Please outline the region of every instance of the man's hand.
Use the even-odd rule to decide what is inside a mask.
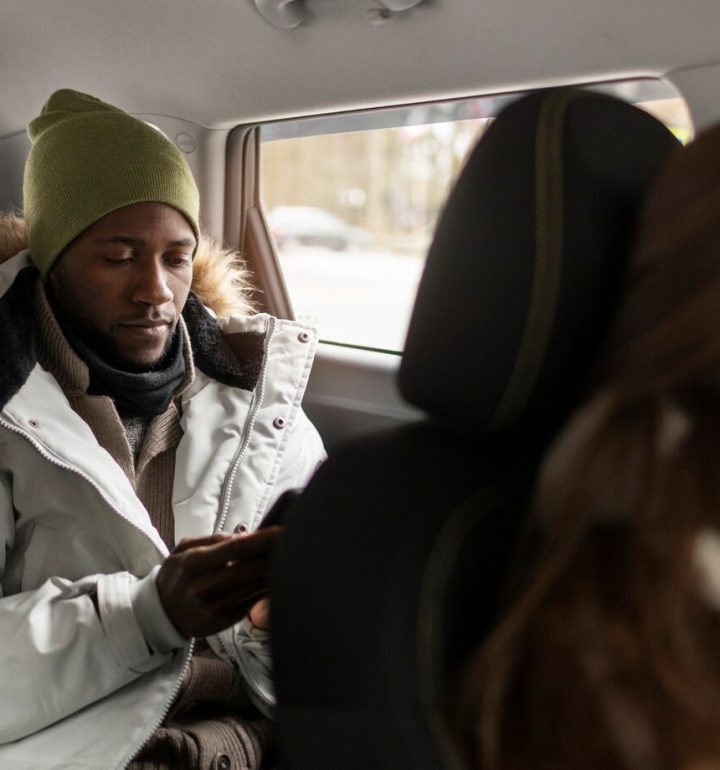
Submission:
[[[282,532],[282,527],[273,526],[251,535],[233,535],[222,533],[200,538],[184,538],[166,559],[157,575],[157,586],[161,602],[170,620],[182,635],[188,637],[203,637],[225,629],[242,619],[257,601],[259,594],[267,588],[270,554]]]
[[[253,625],[262,630],[268,631],[270,628],[270,602],[268,598],[263,598],[260,601],[253,605],[248,614]]]

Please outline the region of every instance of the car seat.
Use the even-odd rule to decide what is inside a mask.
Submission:
[[[463,767],[453,747],[446,709],[464,661],[491,628],[502,607],[503,588],[541,454],[580,395],[612,311],[632,237],[633,224],[643,193],[676,140],[663,125],[639,109],[611,97],[576,89],[550,89],[521,98],[503,111],[472,152],[445,206],[433,240],[417,296],[399,376],[401,395],[428,416],[417,423],[356,439],[336,449],[287,512],[287,531],[275,557],[271,584],[279,759],[282,770],[418,770]]]

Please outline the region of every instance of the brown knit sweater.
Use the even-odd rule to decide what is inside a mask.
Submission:
[[[50,307],[43,285],[39,280],[34,302],[34,311],[37,327],[36,344],[39,363],[56,378],[74,411],[88,423],[99,443],[118,463],[147,509],[153,524],[170,550],[174,545],[174,517],[171,503],[176,449],[182,435],[180,424],[180,396],[194,379],[192,352],[183,326],[186,373],[165,413],[148,420],[131,418],[122,422],[110,396],[88,395],[89,369],[67,342]],[[245,694],[239,677],[231,665],[215,656],[201,639],[177,698],[165,720],[129,766],[129,770],[178,770],[183,769],[258,770],[268,758],[270,723],[259,716]]]

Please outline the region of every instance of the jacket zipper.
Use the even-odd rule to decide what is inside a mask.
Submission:
[[[152,723],[152,727],[140,743],[134,747],[132,751],[122,761],[116,770],[124,770],[138,753],[149,743],[157,728],[162,724],[170,710],[175,700],[190,667],[192,655],[194,650],[195,640],[191,639],[185,655],[183,666],[173,687],[170,696],[166,701],[160,713],[159,718]]]
[[[10,424],[0,418],[0,425],[29,441],[39,454],[52,464],[62,469],[78,475],[94,487],[108,506],[123,519],[137,530],[147,537],[147,533],[127,516],[108,499],[102,490],[89,476],[78,469],[61,461],[44,448],[33,436],[20,428]],[[155,730],[162,722],[169,711],[181,686],[189,667],[195,640],[191,640],[186,652],[182,670],[176,681],[172,691],[172,697],[165,703],[160,717],[144,739],[122,763],[118,766],[119,770],[126,767],[138,751],[147,744]]]
[[[230,494],[238,468],[246,453],[251,438],[258,413],[264,401],[265,395],[268,355],[266,354],[257,388],[257,395],[248,418],[244,435],[241,444],[232,460],[230,468],[222,488],[218,521],[215,531],[222,532],[230,506]],[[276,331],[275,321],[272,317],[267,339],[266,351]]]
[[[266,352],[256,394],[256,398],[247,421],[245,432],[241,444],[234,457],[222,488],[220,508],[216,532],[222,532],[230,506],[230,494],[238,468],[246,453],[253,431],[258,412],[264,402],[266,383],[267,365],[268,357]],[[222,637],[222,633],[218,633],[216,637],[227,659],[231,661],[233,660]],[[276,320],[272,318],[267,338],[266,351],[274,335],[276,328]]]

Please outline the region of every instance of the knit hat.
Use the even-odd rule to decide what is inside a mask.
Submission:
[[[199,195],[193,176],[183,155],[160,131],[117,108],[88,95],[67,89],[54,92],[44,106],[40,115],[29,124],[28,132],[32,145],[25,167],[24,182],[24,211],[27,224],[31,258],[44,277],[63,250],[81,233],[108,213],[133,203],[158,202],[172,206],[185,216],[198,237]]]

